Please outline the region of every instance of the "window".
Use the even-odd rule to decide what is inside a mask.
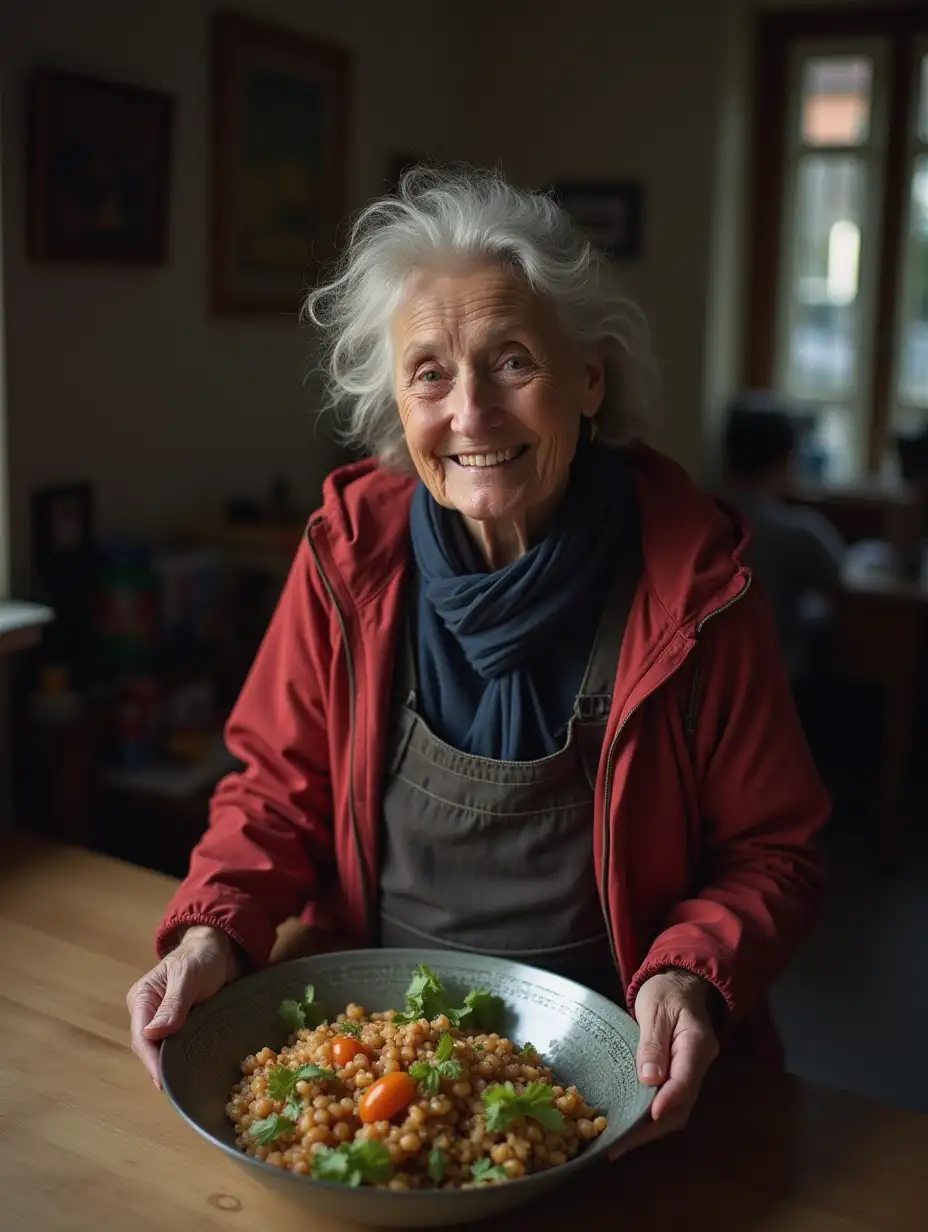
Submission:
[[[4,309],[4,282],[3,255],[0,251],[0,602],[7,598],[9,582],[9,542],[8,521],[9,517],[6,430],[6,383],[4,346],[5,334]],[[4,186],[0,175],[0,224],[2,224],[2,207]],[[2,720],[2,698],[0,698],[0,745],[3,739]],[[0,747],[0,762],[4,750]],[[4,801],[0,797],[0,812]]]
[[[904,232],[898,339],[895,357],[895,397],[893,411],[894,426],[907,430],[920,427],[928,411],[928,41],[920,47],[917,97],[914,111],[917,121],[913,126],[906,168],[907,199]]]
[[[759,20],[757,121],[751,237],[746,382],[781,389],[815,409],[818,431],[827,447],[831,479],[844,480],[883,470],[895,432],[917,430],[928,423],[928,13],[916,8],[766,15]]]

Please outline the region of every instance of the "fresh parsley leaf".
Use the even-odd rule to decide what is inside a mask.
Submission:
[[[411,1077],[422,1083],[429,1095],[438,1095],[440,1091],[440,1076],[436,1068],[427,1061],[419,1061],[411,1065],[408,1071]]]
[[[315,990],[314,985],[308,984],[304,990],[304,994],[302,1003],[307,1014],[311,1009],[315,1014],[319,1014],[319,1008],[315,1001]]]
[[[505,1007],[502,999],[486,990],[476,989],[467,994],[461,1007],[453,1005],[442,983],[427,964],[420,964],[414,971],[406,993],[406,1008],[404,1012],[394,1012],[393,1021],[398,1025],[404,1025],[425,1018],[430,1021],[443,1013],[454,1027],[459,1027],[466,1018],[469,1025],[489,1030],[500,1024]]]
[[[524,1054],[528,1054],[540,1059],[541,1055],[532,1043],[526,1042],[521,1047],[521,1052]]]
[[[280,1021],[290,1034],[294,1034],[306,1026],[306,1017],[301,1003],[292,999],[286,999],[279,1005],[278,1016]]]
[[[508,1179],[505,1169],[500,1165],[494,1165],[490,1159],[485,1157],[475,1161],[471,1168],[471,1176],[474,1181],[481,1182],[491,1182],[504,1181]]]
[[[355,1188],[365,1182],[373,1184],[389,1180],[393,1172],[389,1151],[380,1140],[354,1143],[344,1143],[335,1149],[326,1147],[312,1156],[312,1176],[316,1179],[325,1180]]]
[[[315,1003],[315,987],[310,983],[305,989],[303,997],[300,1001],[289,999],[282,1002],[278,1011],[278,1015],[281,1021],[291,1034],[305,1027],[315,1027],[326,1021],[325,1015]]]
[[[287,1101],[284,1106],[282,1115],[293,1122],[297,1122],[301,1116],[303,1111],[302,1099],[297,1095],[293,1095]]]
[[[310,1064],[302,1066],[295,1070],[283,1065],[277,1065],[270,1068],[267,1073],[267,1090],[271,1098],[284,1100],[289,1098],[295,1091],[298,1082],[302,1081],[323,1080],[332,1080],[336,1078],[336,1074],[332,1071]]]
[[[251,1123],[249,1133],[261,1145],[268,1145],[284,1134],[291,1134],[296,1131],[296,1123],[288,1117],[273,1112],[269,1117]]]
[[[430,1021],[441,1014],[445,1014],[454,1026],[458,1026],[460,1022],[461,1012],[450,1004],[444,987],[436,975],[427,964],[421,964],[415,968],[409,985],[406,991],[406,1012],[395,1013],[393,1021],[400,1026],[425,1018]]]
[[[295,1071],[297,1081],[328,1080],[334,1080],[338,1077],[335,1072],[318,1066],[313,1064],[305,1064]]]
[[[444,1177],[446,1169],[447,1159],[446,1153],[440,1148],[435,1147],[430,1151],[428,1159],[428,1174],[433,1183],[437,1185],[440,1184]]]
[[[363,1028],[363,1024],[354,1020],[346,1019],[335,1025],[340,1034],[356,1038],[360,1038]]]
[[[436,1049],[434,1061],[417,1061],[409,1067],[409,1075],[423,1083],[429,1095],[437,1095],[440,1091],[440,1079],[445,1078],[455,1081],[460,1078],[462,1072],[460,1062],[451,1058],[454,1051],[454,1038],[445,1032],[440,1039]]]
[[[287,1099],[294,1090],[298,1080],[295,1071],[286,1066],[276,1065],[267,1070],[267,1090],[270,1097],[274,1099]]]
[[[502,998],[483,989],[475,989],[468,993],[465,998],[461,1018],[467,1017],[468,1025],[485,1030],[493,1030],[501,1025],[505,1010],[505,1004]]]
[[[482,1096],[486,1109],[486,1126],[491,1133],[504,1130],[519,1116],[531,1117],[546,1129],[553,1131],[563,1130],[565,1124],[563,1116],[553,1104],[552,1088],[543,1082],[534,1082],[529,1084],[522,1095],[518,1095],[511,1082],[496,1084],[486,1088]]]
[[[325,1180],[335,1183],[349,1185],[360,1185],[360,1174],[355,1181],[348,1179],[352,1168],[350,1156],[339,1147],[334,1149],[327,1147],[312,1155],[311,1170],[312,1176],[316,1179]]]

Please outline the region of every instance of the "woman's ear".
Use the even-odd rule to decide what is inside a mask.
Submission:
[[[598,414],[603,402],[605,391],[605,367],[599,347],[584,357],[584,391],[581,404],[581,412],[583,416],[592,419]]]

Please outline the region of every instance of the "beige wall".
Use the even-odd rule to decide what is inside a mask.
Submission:
[[[473,155],[480,161],[498,161],[515,178],[525,183],[546,183],[559,178],[641,179],[646,187],[644,259],[621,267],[625,285],[647,313],[663,375],[662,409],[655,433],[656,440],[691,468],[700,469],[705,406],[704,369],[712,263],[710,249],[717,184],[720,107],[734,105],[721,91],[731,55],[741,55],[745,4],[726,0],[667,0],[607,5],[595,0],[573,0],[567,5],[518,0],[500,7],[490,51],[491,65],[483,70]]]
[[[208,12],[208,0],[161,0],[160,4],[112,0],[16,0],[0,4],[0,85],[6,93],[3,121],[10,467],[14,568],[22,583],[28,542],[28,492],[32,487],[86,476],[96,483],[100,524],[104,530],[158,530],[189,510],[212,507],[231,491],[262,494],[275,474],[284,473],[307,505],[315,502],[321,479],[333,462],[333,450],[312,423],[313,393],[301,385],[309,357],[309,339],[292,318],[250,322],[212,319],[207,307]],[[31,264],[25,258],[22,88],[29,68],[40,61],[172,92],[177,103],[168,264],[152,271]],[[452,91],[447,64],[434,52],[430,0],[404,0],[400,23],[395,6],[376,0],[314,5],[301,0],[238,0],[233,7],[347,44],[355,50],[356,87],[351,176],[353,206],[378,191],[390,151],[443,146]]]
[[[287,474],[301,498],[311,503],[334,456],[330,444],[312,430],[313,393],[301,385],[310,341],[293,320],[239,322],[210,318],[206,301],[208,0],[171,0],[159,6],[115,0],[1,2],[0,83],[9,96],[3,119],[10,461],[14,567],[21,579],[26,557],[29,489],[85,475],[95,481],[102,529],[158,530],[187,511],[212,506],[232,490],[260,494],[275,473]],[[561,177],[640,178],[646,187],[644,257],[622,268],[626,286],[648,313],[663,374],[663,408],[654,437],[689,467],[700,469],[706,415],[734,378],[738,253],[732,227],[713,228],[718,199],[726,200],[719,160],[737,158],[737,111],[744,106],[731,73],[744,56],[747,0],[600,3],[574,0],[569,7],[518,0],[495,6],[484,0],[461,22],[427,0],[408,0],[401,7],[368,0],[333,6],[293,0],[241,0],[237,8],[351,45],[356,52],[356,103],[352,157],[352,201],[356,205],[378,189],[389,152],[419,148],[501,165],[518,181],[541,185]],[[28,68],[41,61],[168,90],[178,99],[168,265],[150,271],[29,264],[25,259],[22,88]],[[706,348],[716,356],[707,377]]]

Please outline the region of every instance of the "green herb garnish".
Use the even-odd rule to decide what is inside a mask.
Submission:
[[[482,989],[475,989],[468,993],[463,1004],[468,1015],[468,1026],[476,1027],[486,1031],[492,1030],[502,1025],[502,1021],[505,1010],[505,1004],[501,997]]]
[[[563,1115],[553,1104],[552,1088],[545,1083],[535,1082],[528,1084],[523,1094],[517,1094],[511,1082],[486,1087],[482,1097],[486,1108],[486,1126],[491,1133],[504,1130],[519,1116],[531,1117],[548,1130],[561,1131],[565,1125]]]
[[[363,1024],[354,1020],[346,1019],[335,1024],[336,1028],[341,1034],[355,1038],[360,1038],[363,1028]]]
[[[443,1033],[436,1049],[434,1061],[417,1061],[409,1067],[409,1075],[423,1083],[429,1095],[437,1095],[440,1090],[440,1082],[443,1077],[452,1080],[460,1079],[462,1073],[460,1062],[452,1058],[454,1051],[454,1041],[450,1034]]]
[[[285,1100],[292,1096],[299,1081],[325,1080],[334,1080],[337,1076],[334,1072],[311,1064],[306,1064],[294,1070],[286,1066],[278,1065],[271,1067],[267,1073],[267,1090],[271,1098]]]
[[[297,1122],[303,1113],[303,1105],[301,1097],[295,1093],[285,1104],[282,1115],[293,1122]]]
[[[521,1047],[521,1053],[531,1055],[538,1059],[541,1059],[541,1055],[532,1043],[526,1042]]]
[[[261,1145],[268,1145],[282,1135],[295,1133],[297,1128],[294,1120],[288,1116],[272,1113],[269,1117],[253,1122],[249,1130],[250,1135]]]
[[[415,968],[405,995],[406,1003],[406,1011],[394,1013],[393,1021],[400,1026],[425,1018],[430,1021],[441,1014],[445,1014],[455,1027],[460,1024],[460,1012],[449,1004],[444,987],[430,968],[425,964],[421,964]]]
[[[344,1143],[336,1148],[325,1147],[312,1156],[311,1171],[313,1178],[351,1187],[357,1187],[366,1182],[372,1184],[385,1182],[392,1176],[393,1168],[388,1150],[382,1142],[375,1141]]]
[[[444,1178],[447,1162],[447,1157],[445,1151],[436,1147],[430,1151],[428,1159],[428,1174],[433,1183],[439,1185]]]
[[[280,1004],[278,1012],[279,1019],[291,1034],[307,1027],[313,1028],[326,1021],[326,1016],[315,1003],[315,990],[313,984],[308,984],[305,989],[302,1000],[285,1000]]]
[[[471,1168],[471,1178],[477,1182],[494,1182],[507,1180],[508,1176],[503,1166],[493,1164],[489,1158],[482,1158],[474,1162]]]
[[[501,999],[485,990],[477,989],[468,993],[462,1006],[454,1006],[440,980],[426,964],[421,964],[415,968],[405,996],[406,1002],[406,1011],[393,1013],[393,1022],[398,1025],[405,1025],[424,1018],[430,1021],[442,1014],[457,1028],[465,1018],[469,1025],[488,1027],[501,1016],[504,1005]]]

